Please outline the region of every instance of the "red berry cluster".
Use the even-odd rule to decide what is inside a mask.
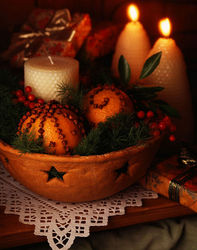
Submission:
[[[150,110],[145,113],[143,110],[141,110],[137,112],[137,116],[139,119],[143,119],[146,123],[148,123],[151,130],[153,136],[158,136],[164,131],[170,131],[170,133],[172,133],[176,131],[176,127],[172,122],[169,116],[166,115],[166,116],[160,118],[154,119],[156,121],[152,121],[154,120],[152,118],[156,117],[155,116],[154,112]],[[173,142],[176,139],[174,134],[170,134],[169,139],[169,140]]]
[[[44,104],[44,100],[40,98],[36,98],[34,94],[30,93],[32,92],[32,88],[30,86],[26,86],[24,89],[24,91],[20,89],[16,90],[15,93],[14,93],[17,98],[18,99],[15,99],[16,104],[18,102],[25,104],[24,105],[24,106],[29,107],[31,109],[33,109],[34,108],[36,103]],[[18,84],[22,86],[22,81]]]

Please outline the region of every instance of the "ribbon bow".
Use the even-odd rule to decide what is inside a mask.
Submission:
[[[8,59],[20,52],[23,51],[24,55],[23,56],[23,62],[27,60],[30,56],[31,58],[39,48],[42,43],[44,38],[50,38],[50,39],[66,41],[71,42],[75,34],[75,27],[77,24],[84,17],[81,15],[75,15],[72,20],[70,13],[68,9],[62,9],[54,12],[51,18],[43,27],[39,29],[35,26],[33,21],[27,24],[23,30],[19,33],[14,33],[11,44],[8,50],[4,53],[3,58]]]

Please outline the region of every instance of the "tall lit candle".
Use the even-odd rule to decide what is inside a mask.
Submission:
[[[77,89],[79,78],[79,65],[78,61],[72,58],[68,57],[49,56],[47,57],[36,57],[32,58],[25,62],[24,69],[24,74],[25,86],[32,86],[32,93],[38,98],[42,98],[44,101],[57,100],[59,99],[58,95],[58,89],[60,84],[70,85]]]
[[[164,87],[164,89],[160,94],[160,98],[169,103],[172,107],[176,108],[181,116],[181,119],[176,121],[177,129],[177,137],[181,140],[190,142],[193,138],[193,118],[191,96],[189,84],[186,71],[186,66],[181,50],[177,46],[175,41],[171,38],[169,38],[171,31],[171,24],[168,18],[159,21],[159,28],[161,33],[164,37],[159,38],[155,43],[153,47],[149,53],[148,57],[157,52],[162,51],[161,61],[159,65],[156,69],[150,76],[145,79],[145,83],[149,83],[155,85]]]
[[[119,76],[118,69],[118,64],[120,56],[123,55],[126,59],[128,62],[131,69],[131,78],[130,83],[135,83],[137,79],[139,79],[140,74],[147,55],[150,49],[151,48],[149,39],[147,34],[142,24],[138,21],[139,17],[139,11],[136,5],[133,4],[128,7],[128,16],[130,17],[131,21],[128,23],[126,25],[118,38],[112,63],[112,71],[114,75],[114,76],[118,77]]]

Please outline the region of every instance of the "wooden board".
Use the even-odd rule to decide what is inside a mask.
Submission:
[[[163,197],[159,197],[158,199],[150,200],[144,200],[142,207],[127,207],[125,215],[119,216],[114,216],[109,218],[109,222],[107,226],[97,227],[92,227],[90,231],[98,231],[111,229],[123,227],[140,223],[154,221],[162,219],[175,217],[193,214],[195,213],[191,210],[167,199]],[[34,230],[34,226],[28,225],[23,224],[19,222],[18,216],[14,215],[10,215],[4,214],[4,207],[0,207],[0,249],[18,246],[35,243],[43,241],[46,241],[46,237],[36,236],[33,234]]]

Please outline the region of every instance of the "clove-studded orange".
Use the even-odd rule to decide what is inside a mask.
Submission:
[[[34,108],[25,114],[21,119],[18,126],[18,134],[23,133],[27,133],[31,132],[35,133],[36,138],[40,138],[43,139],[43,145],[45,149],[46,153],[54,154],[58,155],[63,154],[70,154],[72,150],[79,142],[84,135],[85,131],[82,123],[80,118],[71,109],[68,105],[61,105],[52,101],[46,104],[41,104],[37,103]]]
[[[87,120],[89,121],[92,126],[97,126],[98,123],[106,121],[107,118],[119,113],[130,113],[134,112],[134,109],[133,104],[131,100],[126,93],[112,85],[105,85],[103,86],[99,86],[89,91],[85,97],[84,102],[84,107]]]

